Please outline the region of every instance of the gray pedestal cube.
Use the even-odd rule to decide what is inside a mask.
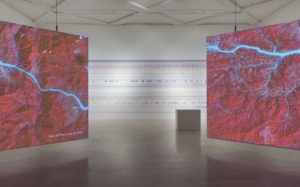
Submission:
[[[176,122],[177,130],[180,131],[200,131],[201,127],[201,111],[199,110],[189,110],[180,109],[176,110]]]

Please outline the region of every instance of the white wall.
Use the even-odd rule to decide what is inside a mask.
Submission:
[[[137,60],[142,64],[144,60],[182,60],[182,63],[189,63],[185,60],[197,60],[201,63],[206,63],[200,61],[206,59],[206,36],[233,31],[233,26],[136,26],[90,26],[68,25],[59,25],[60,31],[71,33],[87,35],[89,38],[89,60]],[[197,96],[206,96],[206,88],[202,88],[203,85],[192,87],[188,85],[181,85],[180,88],[176,85],[171,86],[163,85],[159,87],[147,86],[137,86],[129,80],[170,80],[186,78],[193,80],[206,80],[206,68],[204,65],[196,76],[192,71],[177,73],[167,73],[153,74],[146,73],[141,70],[129,74],[115,72],[118,68],[109,73],[102,73],[100,68],[98,72],[90,73],[89,95],[90,119],[101,119],[105,118],[112,119],[118,118],[135,119],[139,118],[148,119],[156,119],[175,118],[175,108],[179,106],[171,106],[163,104],[158,104],[154,106],[139,104],[132,105],[116,103],[117,104],[104,104],[110,101],[120,101],[121,103],[138,102],[141,97],[144,99],[141,103],[160,100],[167,95],[169,99],[179,95],[187,103]],[[125,86],[117,80],[128,80],[128,85]],[[202,110],[202,118],[206,120],[206,110]],[[104,83],[104,80],[112,80],[119,83]],[[128,93],[134,98],[127,101]],[[180,108],[187,108],[192,107],[187,105]],[[55,29],[54,25],[46,28]],[[127,66],[127,62],[123,64]],[[200,108],[200,105],[195,108]],[[94,65],[89,67],[96,67]]]
[[[20,13],[16,11],[12,8],[4,4],[2,3],[4,2],[0,2],[0,19],[1,21],[5,21],[15,23],[26,25],[32,26],[36,26],[35,25],[31,20],[27,18],[23,15]]]
[[[60,31],[71,33],[87,35],[89,38],[89,56],[90,60],[169,60],[202,60],[206,59],[206,36],[233,31],[233,26],[90,26],[68,25],[59,25]],[[48,26],[50,25],[44,27],[47,28],[54,29],[56,26]]]
[[[60,31],[70,33],[87,35],[89,38],[89,60],[137,60],[142,62],[144,60],[182,60],[183,62],[187,60],[206,60],[206,37],[226,32],[233,32],[234,26],[175,26],[140,25],[120,26],[111,26],[101,25],[97,26],[77,25],[59,25]],[[158,99],[157,95],[166,95],[167,92],[170,98],[175,95],[180,95],[186,99],[185,101],[191,100],[190,93],[197,93],[201,96],[206,96],[206,88],[196,87],[192,89],[188,86],[183,86],[180,91],[175,87],[171,87],[163,86],[155,89],[151,86],[147,87],[124,86],[111,83],[104,86],[99,86],[103,80],[117,80],[112,75],[104,74],[95,75],[95,73],[91,73],[89,79],[90,113],[95,115],[90,115],[91,119],[98,118],[127,118],[131,119],[142,118],[147,119],[160,118],[175,118],[175,112],[174,107],[169,106],[157,105],[154,107],[144,108],[137,106],[140,112],[136,112],[136,108],[124,104],[117,107],[103,105],[103,97],[107,100],[122,100],[123,96],[114,96],[123,93],[131,93],[132,95],[139,96],[143,95]],[[135,79],[137,74],[139,75],[138,80],[149,80],[149,74],[143,74],[140,72],[134,72],[131,74],[118,74],[111,72],[120,79],[128,79],[128,77]],[[174,73],[166,74],[167,73],[152,77],[153,79],[164,80],[180,79],[180,75]],[[190,78],[200,80],[206,80],[206,67],[202,67],[205,69],[200,70],[202,73],[196,76],[191,72],[185,75]],[[206,110],[202,110],[202,119],[206,120]],[[47,25],[43,28],[55,29],[55,25]],[[160,112],[166,110],[170,112]],[[189,108],[187,106],[181,108]]]
[[[92,60],[206,60],[206,37],[226,32],[231,32],[234,30],[233,25],[223,25],[215,26],[211,25],[207,26],[189,26],[185,25],[181,26],[162,26],[152,25],[148,26],[144,25],[117,26],[101,25],[96,26],[80,25],[59,25],[59,31],[64,32],[85,35],[89,37],[89,59]],[[31,25],[30,21],[20,14],[11,9],[0,4],[0,10],[6,10],[0,15],[4,16],[3,20]],[[150,92],[154,91],[146,87],[145,88],[133,89],[134,93],[139,91]],[[179,77],[173,73],[169,75],[165,75],[164,79]],[[40,27],[42,27],[53,30],[55,29],[55,25],[45,25]],[[90,90],[90,98],[98,94],[94,90]],[[119,92],[132,87],[124,87],[123,90],[116,90]],[[206,90],[202,90],[200,95],[206,94]],[[203,73],[202,77],[206,77],[204,69]],[[100,113],[100,110],[95,109],[96,112]],[[103,91],[103,86],[98,89]],[[117,91],[113,90],[113,94]],[[245,28],[241,26],[240,29]],[[91,76],[90,80],[94,78]],[[163,94],[161,90],[159,93]],[[145,79],[147,79],[145,74]],[[163,88],[168,90],[168,88]]]
[[[300,13],[299,9],[300,5],[300,1],[298,0],[293,0],[293,1],[275,12],[259,24],[259,26],[262,26],[274,24],[281,23],[298,20],[300,19]]]

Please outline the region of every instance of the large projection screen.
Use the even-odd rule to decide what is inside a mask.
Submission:
[[[4,150],[74,140],[87,138],[88,134],[88,43],[87,37],[62,33],[4,22],[0,22],[0,132],[0,150]]]
[[[300,20],[288,23],[280,24],[247,30],[234,33],[223,34],[216,36],[211,36],[207,38],[207,68],[208,90],[208,137],[213,138],[288,148],[296,149],[300,149],[300,37]]]

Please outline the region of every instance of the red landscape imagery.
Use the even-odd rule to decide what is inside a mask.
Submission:
[[[88,40],[86,37],[62,33],[4,22],[0,22],[0,150],[6,150],[16,148],[82,139],[88,137]]]
[[[300,20],[288,23],[280,24],[237,32],[207,37],[207,79],[208,85],[207,89],[208,137],[212,138],[250,143],[268,145],[296,149],[300,150]]]

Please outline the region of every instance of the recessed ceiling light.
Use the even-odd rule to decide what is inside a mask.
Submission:
[[[140,4],[133,1],[128,1],[128,3],[132,5],[145,10],[150,10],[148,8]]]

